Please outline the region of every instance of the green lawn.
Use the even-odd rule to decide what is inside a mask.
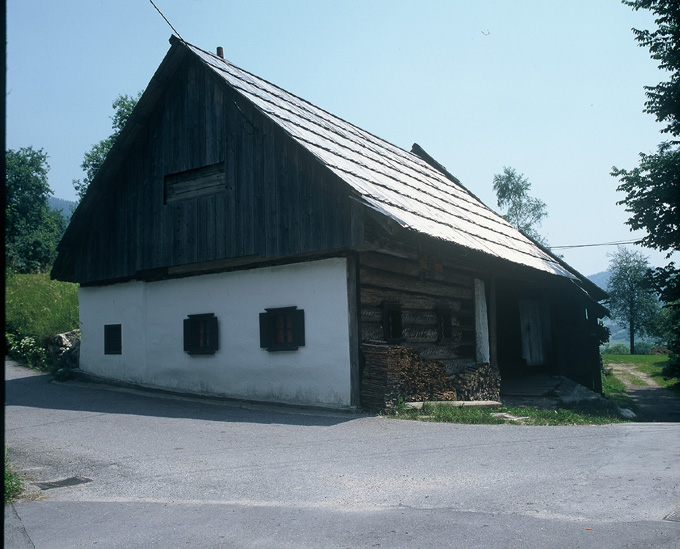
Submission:
[[[421,409],[411,408],[405,405],[398,406],[386,416],[395,418],[431,422],[440,422],[464,424],[501,424],[505,423],[527,425],[587,425],[606,424],[623,421],[617,412],[615,405],[583,402],[555,409],[548,409],[537,407],[503,407],[492,409],[487,409],[470,406],[466,407],[455,407],[444,404],[426,402]]]
[[[622,355],[604,354],[603,358],[605,369],[614,364],[631,364],[635,365],[635,369],[648,375],[660,385],[672,390],[680,396],[680,378],[664,379],[662,372],[664,366],[669,358],[665,355]]]
[[[620,407],[630,409],[637,413],[637,411],[632,399],[626,394],[625,385],[622,380],[621,380],[611,373],[611,368],[607,368],[607,363],[605,360],[605,367],[606,373],[602,375],[603,396]],[[609,355],[612,356],[619,356],[617,355]]]

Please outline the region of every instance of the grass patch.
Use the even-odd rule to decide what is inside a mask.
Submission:
[[[572,405],[564,405],[556,409],[550,409],[535,407],[507,407],[503,406],[495,409],[479,408],[473,406],[457,407],[444,404],[426,402],[421,409],[411,408],[405,405],[399,406],[386,416],[395,418],[422,421],[467,424],[501,424],[544,425],[590,425],[607,424],[622,421],[615,405],[597,402],[582,402]]]
[[[668,361],[668,356],[664,355],[603,355],[603,359],[605,366],[610,366],[614,364],[630,364],[634,365],[635,369],[650,376],[656,383],[673,391],[680,397],[680,378],[676,378],[664,379],[663,370]]]
[[[680,378],[674,377],[676,378],[665,379],[663,375],[663,369],[669,360],[664,356],[662,360],[644,363],[636,366],[636,369],[647,374],[657,383],[662,386],[672,390],[680,397]]]
[[[454,407],[441,404],[424,403],[422,410],[413,410],[415,413],[413,419],[441,422],[465,424],[500,424],[505,422],[490,415],[497,410],[493,410],[471,407]]]
[[[613,364],[633,364],[637,366],[644,365],[660,364],[663,365],[668,359],[667,355],[642,355],[620,354],[611,354],[607,355],[602,355],[603,361],[606,367]]]
[[[619,378],[614,375],[611,368],[606,368],[602,376],[603,395],[606,399],[622,408],[627,408],[634,411],[637,415],[638,411],[634,403],[633,399],[627,395],[625,385]],[[631,356],[629,355],[620,355],[623,356]]]
[[[74,284],[50,280],[48,273],[40,274],[18,274],[10,275],[6,280],[6,331],[21,337],[32,337],[39,345],[43,345],[54,335],[72,330],[79,327],[78,296],[78,286]]]
[[[630,372],[617,372],[617,377],[627,383],[634,386],[647,386],[650,384],[646,380]]]
[[[8,350],[11,356],[33,368],[43,370],[49,367],[47,348],[50,341],[56,334],[70,331],[79,327],[78,293],[78,285],[50,280],[49,274],[41,274],[11,274],[6,277],[6,293],[5,310],[6,314],[5,335]]]
[[[15,500],[21,493],[23,488],[23,484],[21,478],[14,472],[7,456],[7,452],[5,452],[4,486],[4,503],[7,504]]]

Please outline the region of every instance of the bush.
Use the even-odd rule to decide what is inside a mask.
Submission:
[[[669,356],[669,360],[664,368],[663,373],[665,379],[680,378],[680,300],[669,304],[670,317],[670,323],[674,328],[668,342]]]
[[[602,354],[630,354],[629,346],[621,343],[616,343],[618,344],[607,345],[602,348],[601,351]]]
[[[644,341],[640,341],[635,343],[635,354],[642,355],[649,355],[651,351],[654,346],[651,342]]]
[[[79,327],[77,285],[73,284],[50,280],[49,274],[17,274],[9,276],[6,280],[6,332],[13,334],[21,340],[26,337],[32,338],[39,346],[44,347],[51,338],[58,333],[66,332]]]
[[[21,338],[10,333],[6,333],[6,338],[7,348],[10,355],[20,361],[32,368],[39,369],[45,369],[47,366],[47,353],[45,347],[38,345],[34,338],[28,336]]]
[[[79,321],[77,285],[50,280],[49,274],[14,274],[6,277],[6,331],[5,335],[8,353],[33,368],[43,369],[47,367],[47,347],[50,341],[56,334],[70,331],[78,327]]]

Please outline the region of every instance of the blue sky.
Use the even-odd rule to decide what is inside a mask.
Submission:
[[[641,235],[629,231],[616,180],[609,175],[612,166],[633,168],[640,152],[651,153],[663,138],[653,116],[643,113],[644,85],[654,85],[665,77],[643,48],[637,46],[631,28],[653,28],[653,19],[647,11],[635,12],[617,0],[482,0],[470,1],[334,0],[154,0],[185,40],[210,51],[221,45],[228,60],[407,150],[416,141],[488,205],[497,210],[491,180],[508,165],[532,181],[532,194],[546,202],[549,216],[539,229],[551,245],[572,245],[629,240]],[[72,180],[83,176],[79,163],[92,144],[111,134],[111,103],[118,94],[133,94],[145,88],[169,47],[171,30],[148,0],[7,0],[7,147],[42,147],[49,155],[51,186],[58,198],[75,199]],[[559,250],[570,264],[586,275],[605,270],[615,246]],[[642,249],[653,264],[665,264],[662,254]]]

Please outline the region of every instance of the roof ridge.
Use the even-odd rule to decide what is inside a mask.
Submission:
[[[182,42],[204,65],[293,139],[345,182],[367,205],[380,203],[383,214],[414,230],[429,236],[454,243],[516,263],[570,278],[576,277],[573,271],[519,232],[477,197],[454,176],[426,153],[427,158],[402,148],[223,58],[186,42]]]
[[[222,58],[211,52],[205,50],[186,41],[180,41],[190,48],[196,49],[209,56],[217,62],[225,64],[246,74],[254,79],[265,83],[273,88],[282,92],[281,99],[285,95],[291,96],[305,104],[310,106],[327,116],[329,122],[336,120],[340,121],[359,133],[369,136],[379,145],[384,144],[395,149],[400,155],[410,159],[416,159],[424,165],[431,168],[428,164],[423,162],[421,158],[407,150],[375,134],[362,128],[298,95],[283,88],[272,82],[245,69],[225,58]]]

